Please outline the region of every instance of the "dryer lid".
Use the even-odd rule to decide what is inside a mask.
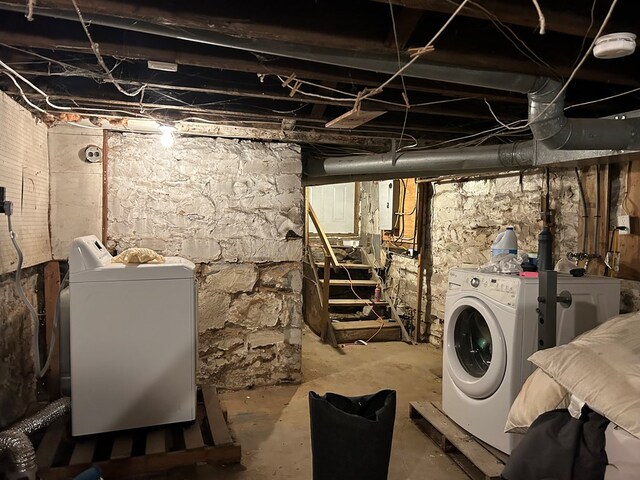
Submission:
[[[122,281],[153,280],[190,278],[194,278],[195,266],[191,261],[180,257],[165,257],[165,262],[161,264],[132,264],[110,263],[94,269],[77,272],[71,272],[69,281],[71,283],[88,282]]]

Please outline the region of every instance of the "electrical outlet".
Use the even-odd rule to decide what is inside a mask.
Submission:
[[[619,215],[617,218],[617,226],[620,227],[626,227],[622,230],[619,230],[619,234],[622,235],[627,235],[633,233],[632,231],[631,218],[629,215]]]

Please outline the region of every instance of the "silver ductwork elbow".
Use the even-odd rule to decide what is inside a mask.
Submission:
[[[35,476],[37,468],[35,453],[33,446],[31,442],[25,433],[17,430],[9,429],[0,433],[0,452],[6,452],[14,472],[9,473],[14,478],[29,478],[35,480]]]
[[[7,430],[0,432],[0,455],[6,453],[11,464],[13,471],[9,473],[10,477],[15,479],[24,478],[35,479],[37,468],[35,452],[32,444],[27,435],[48,426],[71,411],[71,399],[67,397],[59,399],[45,407],[34,415],[17,423]]]
[[[550,149],[561,150],[635,150],[640,148],[640,119],[571,119],[566,117],[564,113],[565,105],[561,82],[547,77],[544,82],[528,93],[529,105],[528,115],[530,128],[535,139]]]

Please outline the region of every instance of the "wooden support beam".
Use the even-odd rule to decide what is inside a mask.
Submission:
[[[315,104],[311,112],[310,117],[316,119],[322,119],[328,105],[326,104]],[[321,84],[330,88],[337,88],[338,84],[337,82],[328,82],[326,81]],[[319,89],[319,93],[323,94],[326,91],[323,89]],[[328,91],[325,93],[329,93]]]
[[[402,7],[395,16],[395,20],[398,46],[399,50],[402,51],[406,48],[407,44],[421,19],[424,11],[417,9]],[[391,30],[385,42],[385,46],[396,49],[395,39],[393,30]]]
[[[590,23],[589,6],[584,6],[582,15],[556,7],[552,2],[543,6],[543,12],[546,18],[546,30],[579,37],[583,37],[587,33]],[[538,17],[533,6],[527,3],[499,0],[482,0],[479,4],[492,13],[503,23],[534,29],[538,27]],[[405,7],[448,14],[453,13],[460,2],[452,2],[448,0],[372,0],[381,3],[391,3]],[[608,31],[634,31],[635,27],[629,19],[625,20],[616,17],[615,23],[609,24]],[[484,20],[488,18],[485,12],[472,4],[462,9],[460,15]],[[594,38],[598,28],[591,28],[588,34],[588,38]]]
[[[308,62],[303,62],[286,59],[277,59],[266,64],[256,59],[236,58],[212,48],[215,53],[211,52],[205,55],[193,49],[186,49],[183,42],[171,44],[163,48],[120,42],[100,41],[100,51],[102,55],[133,60],[155,60],[197,67],[269,75],[289,76],[293,71],[302,79],[339,83],[348,79],[355,84],[367,87],[377,87],[386,77],[368,72],[328,66],[317,68]],[[42,49],[71,52],[93,55],[90,46],[86,40],[65,37],[63,32],[54,37],[41,33],[33,27],[34,31],[10,31],[6,29],[0,30],[0,43],[17,47]],[[405,83],[408,89],[420,92],[437,94],[447,97],[455,97],[486,98],[490,101],[526,104],[526,98],[521,95],[487,91],[483,89],[472,89],[454,85],[443,86],[415,79],[406,78]],[[386,89],[402,89],[401,81],[394,81]]]
[[[328,105],[333,105],[348,108],[352,108],[355,102],[348,100],[331,100],[305,95],[301,93],[292,96],[284,91],[280,93],[266,90],[257,90],[246,87],[241,89],[227,86],[223,87],[204,87],[164,84],[148,82],[144,79],[119,79],[118,83],[124,86],[140,87],[145,84],[149,90],[164,90],[182,92],[202,93],[211,95],[281,101],[315,105],[314,109],[309,116],[314,119],[314,112],[322,114]],[[412,114],[484,120],[491,120],[495,119],[484,105],[474,102],[457,105],[455,103],[418,106],[410,108]],[[374,111],[386,111],[405,112],[406,106],[399,99],[395,99],[395,104],[385,103],[369,100],[362,102],[360,113],[364,115],[373,115]],[[48,78],[55,75],[48,72],[29,69],[16,69],[21,74],[30,78],[44,90],[48,89],[44,81]],[[512,121],[521,118],[512,114],[498,111],[497,114],[505,121]],[[74,77],[87,78],[86,74],[79,72],[66,72],[60,75],[67,77]],[[322,106],[323,110],[315,110],[316,106]],[[95,84],[95,80],[91,78],[91,84]]]

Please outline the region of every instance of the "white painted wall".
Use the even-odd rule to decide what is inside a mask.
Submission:
[[[67,259],[69,252],[69,245],[74,238],[90,234],[94,234],[100,238],[102,233],[102,162],[90,163],[84,160],[84,149],[89,145],[96,145],[102,148],[103,138],[102,130],[95,130],[64,124],[50,128],[48,136],[51,184],[51,245],[54,259]]]
[[[24,267],[36,265],[51,259],[51,247],[49,235],[49,165],[47,147],[47,126],[35,120],[31,113],[5,94],[0,91],[0,186],[6,187],[6,199],[14,202],[14,213],[12,217],[13,227],[24,256]],[[6,216],[0,215],[0,274],[16,270],[17,258],[9,237]]]

